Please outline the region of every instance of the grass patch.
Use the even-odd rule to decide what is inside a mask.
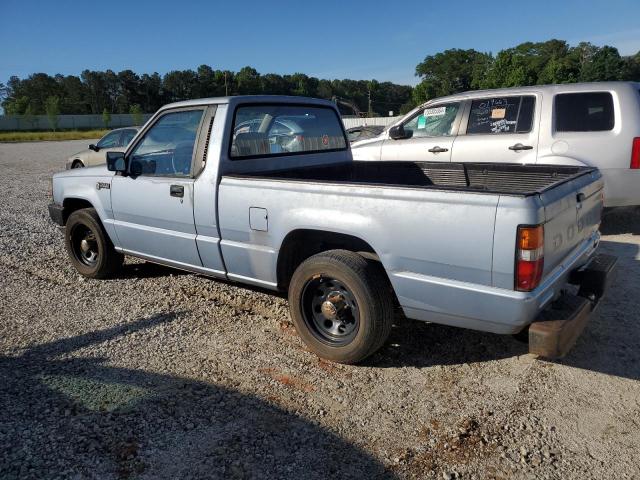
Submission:
[[[109,130],[102,129],[98,130],[88,130],[82,131],[78,130],[60,131],[54,132],[50,131],[20,132],[0,132],[0,142],[21,142],[44,141],[58,141],[84,139],[93,139],[100,138],[106,134]]]

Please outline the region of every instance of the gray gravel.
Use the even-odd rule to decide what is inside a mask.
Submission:
[[[536,360],[511,338],[398,319],[389,343],[364,365],[351,367],[325,363],[306,351],[290,323],[285,298],[129,259],[121,278],[105,281],[85,281],[69,266],[59,230],[49,221],[47,212],[49,176],[63,166],[65,157],[87,145],[88,141],[0,144],[0,478],[416,478],[639,478],[638,446],[640,442],[640,295],[640,212],[632,209],[614,212],[605,220],[603,250],[620,256],[619,275],[609,295],[570,355],[557,363]]]

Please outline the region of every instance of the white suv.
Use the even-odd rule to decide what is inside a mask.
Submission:
[[[355,142],[352,146],[354,160],[408,160],[419,161],[528,163],[596,166],[601,170],[605,181],[605,207],[640,205],[640,83],[628,82],[602,82],[594,83],[550,85],[467,92],[432,100],[409,113],[380,136],[373,139]]]

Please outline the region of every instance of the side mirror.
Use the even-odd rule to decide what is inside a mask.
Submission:
[[[107,169],[110,171],[124,173],[126,172],[127,168],[124,152],[106,152]]]
[[[404,129],[403,125],[399,125],[392,127],[389,131],[389,137],[394,140],[411,138],[411,137],[413,133],[411,130],[407,131]]]
[[[94,144],[90,144],[88,147],[89,149],[93,151],[97,152],[101,149],[96,145]]]

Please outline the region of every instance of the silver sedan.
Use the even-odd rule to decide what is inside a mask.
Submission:
[[[72,155],[66,160],[66,169],[87,167],[106,163],[106,152],[111,151],[120,151],[124,152],[127,146],[135,136],[140,128],[137,127],[128,127],[111,130],[95,144],[90,144],[87,149],[76,153]]]

